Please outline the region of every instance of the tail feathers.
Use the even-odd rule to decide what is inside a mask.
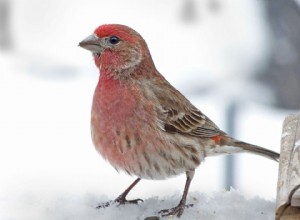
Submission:
[[[262,156],[276,161],[279,162],[279,160],[280,154],[277,153],[271,150],[255,145],[250,144],[240,141],[234,139],[229,137],[227,137],[222,140],[226,143],[221,143],[229,146],[233,146],[242,148],[244,151]]]

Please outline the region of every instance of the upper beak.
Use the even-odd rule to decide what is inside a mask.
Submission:
[[[79,43],[79,46],[90,51],[94,53],[100,53],[102,52],[102,48],[100,44],[100,39],[96,36],[93,34],[89,36],[83,40]]]

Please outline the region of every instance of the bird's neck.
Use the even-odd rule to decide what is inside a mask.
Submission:
[[[126,62],[124,63],[114,59],[108,59],[108,57],[103,56],[100,61],[96,62],[97,67],[98,66],[100,73],[100,80],[110,80],[110,79],[123,81],[124,80],[128,80],[128,81],[145,77],[145,78],[149,78],[153,76],[157,71],[156,69],[153,61],[150,54],[146,54],[142,56],[144,57],[143,58],[137,59],[132,60],[131,62]]]

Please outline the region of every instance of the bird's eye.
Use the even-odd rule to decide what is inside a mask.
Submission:
[[[112,44],[116,44],[121,40],[116,36],[112,36],[109,38],[109,42]]]

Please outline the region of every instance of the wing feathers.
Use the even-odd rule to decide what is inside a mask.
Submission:
[[[193,136],[206,137],[213,137],[225,133],[218,128],[214,123],[199,110],[194,106],[177,90],[171,85],[161,76],[157,79],[153,79],[152,84],[149,84],[149,89],[147,94],[152,96],[148,98],[152,98],[156,99],[157,111],[157,116],[164,125],[162,130],[166,132],[175,132],[189,135]]]

